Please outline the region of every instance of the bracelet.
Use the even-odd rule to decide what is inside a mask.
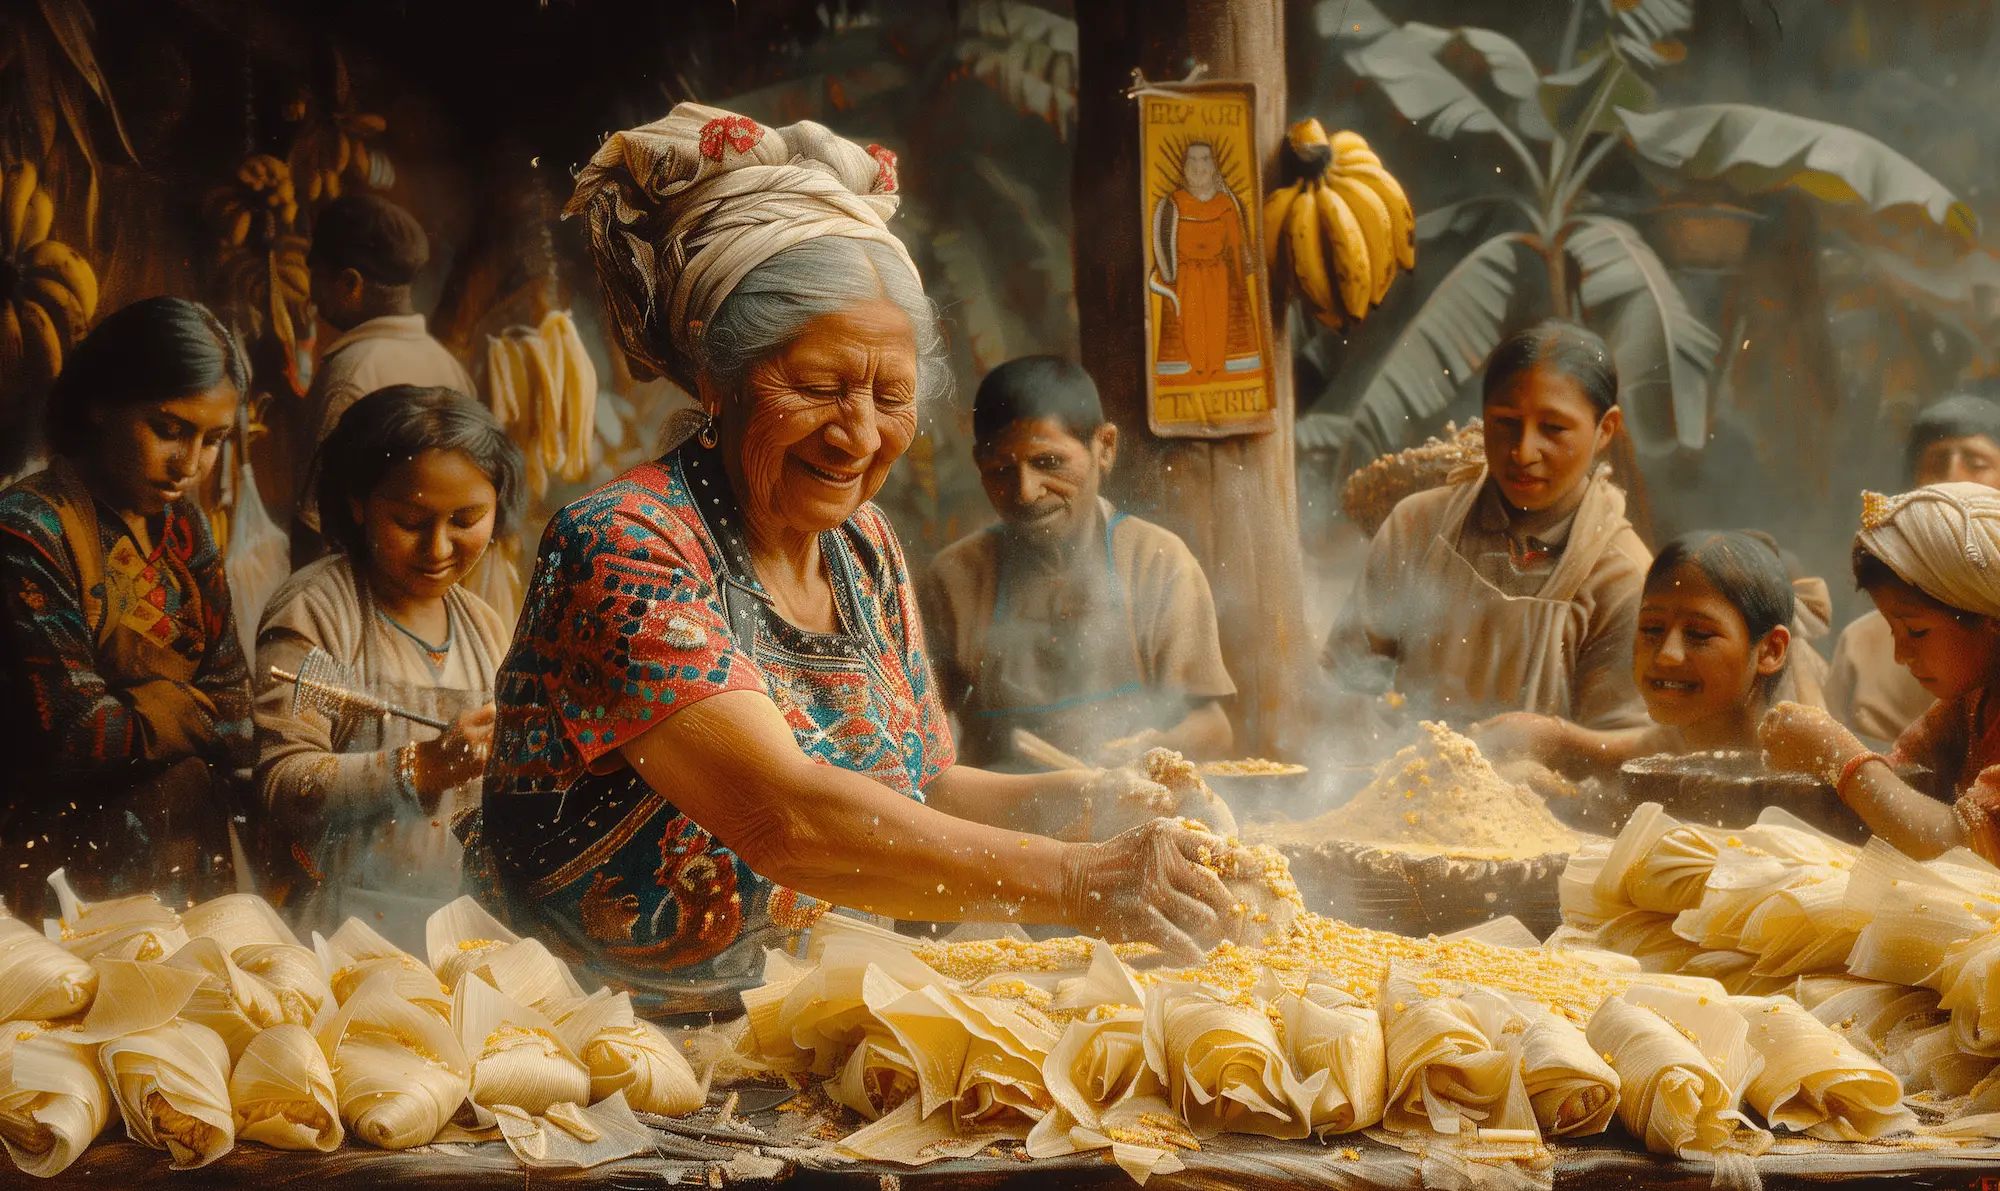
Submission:
[[[1882,762],[1886,767],[1890,764],[1889,759],[1880,753],[1869,751],[1858,754],[1847,761],[1842,768],[1834,786],[1836,795],[1846,789],[1862,766],[1870,762]]]
[[[417,744],[411,743],[394,750],[392,755],[394,775],[399,791],[413,800],[418,800],[417,781]]]

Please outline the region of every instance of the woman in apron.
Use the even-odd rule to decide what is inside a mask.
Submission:
[[[392,385],[350,406],[322,449],[318,496],[322,523],[339,552],[299,570],[270,601],[259,630],[257,667],[258,783],[266,816],[264,850],[278,885],[303,926],[327,929],[356,914],[405,947],[420,950],[427,915],[459,894],[460,852],[452,821],[476,808],[493,717],[493,680],[511,629],[493,609],[459,584],[496,535],[507,532],[518,515],[523,465],[519,451],[484,406],[447,389]],[[273,676],[273,668],[293,673],[314,648],[331,655],[349,687],[452,725],[443,733],[398,717],[348,714],[294,698],[294,686]]]
[[[1446,486],[1410,496],[1399,504],[1374,537],[1364,573],[1330,636],[1323,659],[1341,686],[1357,694],[1400,691],[1424,713],[1463,723],[1515,710],[1563,717],[1597,729],[1644,724],[1646,713],[1631,679],[1629,649],[1648,553],[1624,517],[1625,499],[1600,461],[1621,427],[1615,368],[1606,344],[1586,328],[1551,320],[1505,340],[1489,359],[1483,390],[1485,463]]]
[[[31,921],[45,908],[43,879],[60,866],[87,898],[153,891],[175,902],[231,891],[234,879],[228,835],[235,772],[251,761],[248,682],[219,549],[194,494],[236,423],[248,376],[239,345],[204,306],[171,297],[136,302],[107,317],[71,354],[50,398],[50,466],[0,493],[0,730],[11,778],[0,824],[7,910]]]

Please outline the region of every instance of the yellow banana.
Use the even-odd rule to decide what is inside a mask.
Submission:
[[[98,281],[90,264],[79,253],[59,241],[44,240],[27,251],[25,261],[28,271],[57,279],[74,294],[83,309],[86,319],[94,317],[99,297]]]
[[[1300,201],[1295,202],[1288,213],[1285,227],[1288,250],[1290,254],[1294,281],[1309,304],[1320,309],[1333,309],[1336,301],[1329,276],[1316,205],[1308,196],[1302,194]]]
[[[1314,188],[1313,194],[1319,214],[1319,223],[1326,239],[1340,301],[1349,317],[1359,320],[1368,312],[1372,290],[1373,267],[1368,256],[1368,246],[1355,216],[1338,193],[1323,183]]]
[[[21,247],[21,236],[26,223],[28,206],[37,187],[38,180],[36,168],[31,162],[20,162],[6,170],[4,187],[0,187],[0,252],[10,256]]]
[[[1284,235],[1286,217],[1293,203],[1298,197],[1302,183],[1296,182],[1276,189],[1267,199],[1264,210],[1263,223],[1263,235],[1267,269],[1275,269]]]
[[[23,355],[22,327],[13,300],[0,297],[0,389],[4,389],[10,379],[18,379],[19,373],[24,364]]]
[[[1406,270],[1415,268],[1414,211],[1399,182],[1377,163],[1341,167],[1341,173],[1366,185],[1381,198],[1390,216],[1391,236],[1399,266]]]
[[[80,339],[88,329],[89,321],[76,295],[58,281],[44,276],[34,276],[25,280],[20,291],[20,297],[29,303],[37,305],[52,319],[61,335],[65,348]]]
[[[1310,117],[1290,125],[1287,136],[1291,146],[1301,157],[1305,157],[1312,148],[1328,146],[1329,138],[1326,130],[1317,118]]]
[[[42,380],[52,379],[60,370],[64,354],[64,346],[59,331],[43,308],[31,301],[14,303],[19,315],[24,349],[23,354],[29,376]]]
[[[1380,164],[1379,158],[1359,134],[1348,130],[1340,130],[1331,134],[1329,141],[1336,164],[1342,166],[1361,163]]]
[[[53,222],[54,210],[53,201],[46,191],[37,189],[30,196],[24,222],[18,238],[17,251],[26,249],[47,240]]]
[[[1362,182],[1329,172],[1323,184],[1335,191],[1353,214],[1365,243],[1371,270],[1370,302],[1377,305],[1383,300],[1395,275],[1396,258],[1392,244],[1392,226],[1389,212],[1378,195]]]

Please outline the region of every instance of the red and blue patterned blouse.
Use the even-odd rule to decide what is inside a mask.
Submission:
[[[933,684],[907,565],[887,518],[871,504],[819,539],[835,594],[839,632],[805,632],[778,616],[751,567],[735,499],[717,454],[691,442],[563,509],[547,528],[515,638],[496,680],[498,717],[480,821],[468,824],[469,864],[475,885],[521,926],[591,964],[600,974],[672,1010],[732,1009],[736,990],[757,984],[762,951],[813,920],[817,902],[771,884],[626,770],[591,776],[586,767],[685,707],[725,690],[762,690],[775,701],[810,758],[871,777],[911,799],[955,761],[946,715]]]

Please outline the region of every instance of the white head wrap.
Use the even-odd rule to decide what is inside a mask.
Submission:
[[[2000,492],[1976,483],[1949,483],[1920,488],[1894,497],[1865,491],[1861,527],[1855,542],[1890,567],[1897,575],[1931,597],[1953,608],[2000,620]]]
[[[683,102],[662,120],[608,137],[581,173],[564,215],[587,214],[590,245],[621,345],[636,362],[694,391],[701,333],[732,291],[754,268],[786,249],[826,235],[868,240],[888,246],[916,274],[906,249],[885,224],[898,206],[895,154],[874,144],[865,150],[811,121],[771,129],[739,114]]]

